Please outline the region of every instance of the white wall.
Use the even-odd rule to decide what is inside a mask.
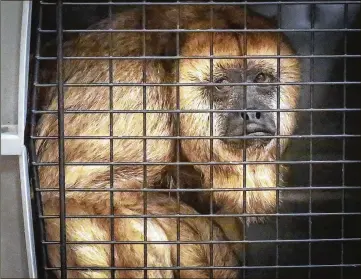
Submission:
[[[29,278],[27,262],[23,220],[23,216],[21,196],[21,188],[19,174],[19,160],[17,156],[1,156],[0,163],[1,180],[0,178],[1,224],[1,278]],[[1,125],[17,125],[17,120],[18,82],[20,41],[21,27],[21,18],[23,1],[1,1],[1,87]]]

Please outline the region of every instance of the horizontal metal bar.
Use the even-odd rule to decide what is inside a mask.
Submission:
[[[234,2],[230,1],[226,2],[202,2],[198,1],[182,2],[63,2],[62,6],[63,5],[67,5],[72,6],[76,5],[83,6],[88,5],[92,6],[96,5],[103,6],[153,6],[157,5],[166,6],[188,6],[192,5],[203,6],[238,6],[250,6],[254,5],[258,6],[263,5],[296,5],[319,4],[327,4],[331,5],[338,4],[360,4],[361,1],[351,1],[346,1],[272,1],[268,2],[264,1],[244,2]],[[55,3],[43,1],[39,1],[43,5],[50,5],[54,6],[57,4]]]
[[[68,166],[124,166],[156,166],[160,165],[171,166],[189,166],[204,165],[208,166],[213,165],[262,165],[269,164],[273,165],[282,164],[288,164],[290,165],[305,164],[309,165],[314,164],[357,164],[361,163],[361,160],[302,160],[298,161],[290,160],[279,160],[277,161],[250,161],[242,162],[244,161],[224,162],[66,162],[65,165]],[[59,164],[56,162],[31,162],[35,166],[56,166]]]
[[[205,266],[192,266],[182,267],[178,266],[166,267],[146,267],[142,266],[136,267],[97,267],[93,266],[81,267],[74,267],[68,266],[66,270],[85,270],[89,271],[89,269],[94,270],[200,270],[207,269],[205,270],[228,269],[236,269],[234,270],[242,269],[240,270],[247,269],[278,269],[282,268],[286,269],[305,268],[319,268],[342,267],[361,267],[361,264],[328,264],[330,265],[324,264],[311,264],[309,265],[286,265],[264,266]],[[60,270],[60,267],[43,267],[47,270]]]
[[[356,112],[361,111],[361,108],[305,108],[285,109],[282,108],[278,109],[200,109],[196,110],[188,109],[166,109],[156,110],[156,109],[122,110],[113,109],[111,110],[107,109],[101,110],[73,110],[69,109],[64,111],[65,114],[77,114],[90,113],[88,114],[97,113],[150,113],[148,114],[155,113],[213,113],[236,112]],[[58,112],[57,110],[32,110],[32,114],[54,114]]]
[[[67,188],[65,192],[121,192],[119,193],[128,192],[135,192],[140,193],[144,192],[163,193],[172,193],[201,192],[247,192],[270,191],[297,191],[295,192],[304,191],[321,191],[330,190],[334,191],[347,190],[361,190],[361,186],[311,186],[307,185],[300,187],[295,186],[269,187],[265,187],[249,188],[245,187],[239,188],[207,188],[203,189],[199,188],[173,188],[169,189],[157,188],[146,188],[134,189],[112,188],[101,189],[97,188]],[[35,191],[40,192],[59,192],[59,188],[36,188]]]
[[[97,87],[101,86],[102,87],[109,86],[113,87],[118,86],[166,86],[170,87],[171,86],[175,87],[184,86],[203,86],[207,87],[212,86],[241,86],[239,85],[248,86],[261,86],[274,85],[272,86],[281,85],[287,86],[292,85],[357,85],[361,84],[361,81],[342,81],[322,82],[318,82],[312,81],[314,82],[274,82],[262,83],[246,82],[232,83],[222,84],[209,82],[205,83],[196,82],[192,83],[176,83],[178,82],[170,83],[147,83],[135,82],[113,83],[109,82],[81,83],[64,83],[63,86],[66,87]],[[34,83],[34,87],[56,87],[59,85],[56,83]]]
[[[262,136],[64,136],[64,139],[94,140],[95,139],[114,139],[123,140],[127,139],[131,140],[152,139],[164,140],[165,139],[179,140],[210,139],[208,140],[215,139],[242,139],[246,140],[253,139],[262,139],[260,138],[267,139],[281,138],[292,139],[315,139],[313,138],[327,139],[334,138],[332,139],[357,138],[361,138],[361,135],[345,135],[341,134],[331,135],[305,135],[299,134],[301,135],[284,135]],[[51,140],[58,140],[58,136],[31,136],[31,139],[38,140],[46,139]]]
[[[319,58],[323,59],[327,58],[331,59],[350,58],[361,58],[361,55],[349,54],[335,54],[333,55],[219,55],[197,56],[141,56],[96,56],[65,56],[61,58],[64,60],[120,60],[141,60],[145,59],[150,60],[166,60],[199,59],[211,59],[209,58],[218,59],[278,59],[276,58],[291,59],[295,58],[302,59],[312,59]],[[57,57],[49,56],[36,56],[35,59],[42,61],[48,61],[57,60]]]
[[[292,32],[290,33],[299,32],[311,33],[322,32],[360,32],[361,29],[335,28],[317,28],[312,29],[308,28],[296,29],[286,29],[282,28],[264,29],[220,29],[210,28],[208,29],[64,29],[62,33],[207,33],[211,32],[224,33],[254,33],[273,32],[278,33],[280,32],[285,33]],[[51,29],[38,29],[39,33],[47,34],[52,33],[56,34],[58,31]]]
[[[310,217],[333,216],[361,216],[361,212],[328,212],[312,213],[308,212],[306,213],[256,213],[226,214],[170,214],[144,214],[114,215],[65,215],[66,219],[86,219],[93,218],[97,219],[112,218],[142,218],[140,219],[147,218],[226,218],[231,217],[235,218],[254,217]],[[59,219],[61,215],[39,215],[39,218],[44,219]]]
[[[313,243],[336,242],[348,242],[361,241],[361,238],[336,238],[332,239],[286,239],[278,240],[274,239],[270,240],[228,240],[198,241],[185,241],[181,240],[177,241],[67,241],[66,244],[73,245],[84,245],[91,244],[89,245],[98,244],[170,244],[168,245],[177,244],[243,244],[261,244],[266,243],[264,244],[271,243]],[[42,245],[59,245],[61,241],[42,241]]]

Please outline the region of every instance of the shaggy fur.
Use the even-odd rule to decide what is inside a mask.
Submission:
[[[101,86],[65,86],[65,110],[97,110],[97,113],[66,113],[64,117],[65,125],[64,136],[116,136],[115,140],[74,138],[65,140],[65,162],[74,164],[65,166],[66,208],[66,214],[77,217],[66,220],[66,241],[111,241],[111,219],[105,217],[112,213],[119,215],[132,215],[125,218],[114,218],[114,241],[145,241],[144,220],[136,216],[144,213],[143,202],[147,203],[146,213],[152,215],[197,214],[196,207],[181,201],[179,207],[176,198],[160,193],[150,193],[146,196],[134,189],[142,189],[146,179],[146,188],[155,188],[176,180],[174,167],[163,165],[106,165],[81,165],[81,163],[99,163],[176,162],[177,140],[156,138],[144,140],[134,138],[145,135],[150,137],[175,136],[210,136],[210,113],[182,113],[179,118],[180,126],[178,132],[176,115],[161,110],[177,109],[177,99],[182,110],[210,109],[210,101],[204,97],[200,86],[183,86],[178,89],[174,86],[147,86],[146,91],[140,86]],[[64,83],[169,83],[177,81],[178,69],[180,82],[207,82],[210,77],[210,59],[180,59],[179,66],[176,60],[150,59],[145,62],[130,57],[146,55],[177,55],[177,34],[170,32],[130,32],[104,33],[82,33],[75,39],[64,44],[64,56],[122,56],[130,59],[100,60],[63,60]],[[177,218],[148,218],[146,240],[162,242],[147,244],[147,267],[189,267],[179,273],[164,269],[148,270],[147,278],[209,278],[210,269],[191,269],[191,267],[214,266],[237,266],[239,262],[237,256],[240,252],[238,245],[213,244],[213,260],[208,244],[180,244],[180,262],[177,262],[177,245],[163,243],[177,240]],[[179,8],[168,6],[152,6],[146,8],[146,29],[207,29],[211,27],[210,7],[183,6]],[[277,55],[277,33],[245,33],[213,33],[213,55]],[[90,268],[111,266],[111,244],[78,244],[67,244],[67,267],[84,267],[84,270],[68,270],[68,278],[110,278],[110,271]],[[180,218],[180,241],[208,241],[213,234],[213,240],[242,239],[242,226],[237,218],[217,218],[211,231],[211,219],[202,217]],[[271,164],[252,164],[246,168],[246,188],[269,187],[270,191],[258,191],[246,192],[246,211],[250,213],[262,213],[271,211],[276,204],[275,191],[271,188],[276,186],[276,166]],[[243,164],[233,165],[214,165],[211,178],[210,166],[181,167],[181,185],[194,187],[190,181],[195,181],[204,188],[243,188]],[[276,140],[274,139],[266,146],[249,147],[245,150],[228,145],[220,140],[213,140],[212,160],[218,162],[243,161],[243,151],[249,161],[273,161],[276,156]],[[246,21],[248,29],[273,28],[268,21],[247,11],[247,18],[243,9],[236,7],[214,7],[213,27],[218,29],[237,28],[242,29]],[[116,270],[116,278],[144,278],[144,271],[135,269],[145,265],[144,243],[114,244],[115,267],[135,268],[132,270]],[[185,56],[200,55],[209,56],[212,36],[209,32],[179,33],[180,54]],[[211,158],[211,144],[209,139],[193,139],[180,141],[181,159],[188,162],[208,162]],[[141,8],[117,14],[112,21],[104,20],[90,29],[143,29]],[[213,195],[215,206],[223,213],[243,213],[243,191],[216,191]],[[58,141],[54,139],[38,139],[36,145],[39,162],[58,162]],[[39,166],[41,189],[59,189],[58,166]],[[48,137],[58,135],[58,123],[56,114],[43,114],[38,122],[37,136]],[[281,59],[280,82],[298,81],[299,77],[298,61],[294,59]],[[57,191],[42,192],[42,199],[45,215],[59,215],[59,195]],[[280,108],[295,108],[298,96],[298,86],[285,85],[280,88],[281,97]],[[44,88],[40,93],[47,109],[54,110],[58,108],[56,88]],[[293,133],[295,119],[292,113],[281,112],[280,133],[284,135]],[[59,218],[46,219],[46,233],[48,241],[59,241]],[[240,59],[214,59],[214,72],[218,68],[242,67],[244,61]],[[59,245],[48,245],[49,259],[52,266],[60,266]],[[214,269],[213,278],[236,278],[237,272],[233,269]],[[277,59],[254,59],[253,63],[275,70],[277,66]],[[281,34],[280,54],[293,54],[292,49]],[[112,187],[123,191],[113,192],[114,210],[111,210],[110,194],[107,190]],[[281,154],[286,146],[286,140],[280,140]],[[158,110],[144,115],[136,110]],[[204,207],[209,206],[205,197],[199,199]],[[79,218],[82,215],[95,215],[99,218]],[[212,117],[216,128],[218,119],[216,112]],[[112,114],[100,110],[116,109]],[[56,80],[54,74],[47,82]],[[90,191],[75,191],[83,188]],[[179,12],[181,21],[177,23]],[[111,120],[114,127],[110,131]],[[144,39],[146,48],[143,53]],[[112,98],[113,107],[109,107]]]

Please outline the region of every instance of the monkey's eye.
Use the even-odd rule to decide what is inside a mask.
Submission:
[[[260,74],[259,72],[255,78],[254,77],[254,81],[255,83],[259,83],[270,82],[271,80],[271,79],[270,75],[266,74],[262,72]]]
[[[228,79],[227,81],[226,77],[221,77],[217,78],[213,81],[216,83],[222,84],[226,84],[228,83]],[[221,85],[223,86],[215,86],[215,88],[219,91],[225,90],[225,89],[229,87],[225,85]]]

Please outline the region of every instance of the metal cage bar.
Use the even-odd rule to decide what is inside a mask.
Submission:
[[[352,275],[361,273],[361,265],[355,257],[348,258],[350,245],[361,246],[361,236],[347,233],[348,223],[351,218],[357,222],[361,217],[361,208],[349,204],[358,202],[356,195],[348,194],[361,191],[360,180],[351,186],[347,182],[347,168],[351,166],[361,166],[361,157],[346,156],[348,142],[360,140],[361,132],[348,132],[347,127],[348,114],[361,114],[361,107],[348,105],[349,87],[361,88],[361,78],[350,80],[348,68],[353,61],[360,62],[361,52],[349,53],[350,37],[361,34],[361,27],[349,23],[350,5],[361,5],[361,1],[242,1],[238,2],[192,1],[155,2],[144,0],[137,2],[99,1],[82,2],[55,0],[38,2],[39,16],[35,39],[31,110],[29,118],[31,125],[28,148],[31,154],[31,173],[36,202],[36,225],[41,233],[38,237],[38,244],[41,249],[41,261],[39,269],[45,278],[51,278],[54,271],[62,278],[68,278],[71,271],[106,272],[113,278],[118,278],[120,272],[140,271],[146,279],[154,271],[172,271],[176,278],[182,278],[183,271],[202,270],[209,272],[209,278],[215,278],[218,270],[238,270],[242,278],[257,278],[257,274],[265,273],[267,278],[282,278],[301,272],[303,278],[321,278],[324,270],[337,270],[337,279],[353,279]],[[243,136],[215,135],[215,115],[238,113],[243,116],[252,113],[276,113],[276,131],[274,135],[247,135],[246,124],[242,126]],[[276,59],[276,80],[261,85],[276,87],[276,108],[248,108],[248,89],[260,85],[247,80],[250,60]],[[268,159],[252,160],[244,151],[241,159],[221,162],[214,157],[215,140],[240,140],[243,150],[247,149],[248,140],[261,138],[276,140],[276,153],[273,161]],[[84,88],[106,87],[109,93],[109,106],[104,109],[66,109],[64,97],[70,88]],[[64,49],[67,37],[80,34],[107,34],[109,51],[105,56],[95,56],[68,55]],[[109,167],[109,186],[102,188],[67,188],[66,168],[79,167]],[[66,154],[66,143],[70,140],[106,140],[109,144],[109,157],[107,161],[97,160],[92,161],[68,160]],[[108,82],[81,83],[73,81],[64,74],[65,64],[73,61],[94,61],[107,63]],[[102,193],[109,195],[110,211],[105,214],[67,214],[66,209],[69,202],[67,195],[73,193],[91,194]],[[105,135],[70,135],[66,133],[66,118],[83,115],[109,115],[109,132]],[[67,223],[79,219],[109,222],[109,236],[104,240],[91,241],[79,240],[67,240]],[[110,246],[109,261],[106,266],[74,266],[68,263],[68,254],[77,247],[93,244]],[[66,10],[78,7],[87,8],[107,8],[103,17],[109,24],[103,29],[66,26]],[[216,82],[215,63],[221,59],[242,59],[242,69],[246,76],[245,81],[220,84]],[[242,28],[218,29],[215,23],[218,19],[214,11],[218,6],[243,6],[245,15]],[[181,108],[181,88],[195,86],[210,90],[209,107],[197,110]],[[209,59],[209,82],[184,82],[181,77],[181,62],[192,60]],[[216,100],[214,96],[216,86],[243,86],[243,108],[220,108],[215,105]],[[177,10],[174,28],[150,28],[147,9],[155,5],[174,6]],[[271,33],[277,37],[277,55],[251,55],[248,48],[249,40],[255,32],[264,34]],[[277,27],[261,29],[250,27],[247,19],[248,11],[265,5],[274,6]],[[182,9],[188,6],[203,6],[207,8],[210,26],[204,29],[183,28]],[[209,121],[209,135],[183,135],[180,119],[186,114],[206,114]],[[235,55],[216,55],[214,44],[217,34],[242,34],[242,53]],[[116,114],[142,115],[142,135],[117,135],[114,127]],[[118,88],[125,87],[130,89],[135,86],[141,89],[142,109],[118,109],[114,103]],[[199,240],[182,240],[182,221],[197,218],[209,221],[209,237]],[[152,87],[174,88],[175,106],[167,109],[149,109],[148,95]],[[142,142],[142,159],[133,161],[117,161],[115,147],[116,140],[138,140]],[[203,34],[209,37],[209,55],[182,55],[182,39],[191,34]],[[184,189],[182,184],[183,167],[209,167],[209,188],[203,188],[199,185]],[[262,165],[275,165],[275,185],[248,188],[250,169]],[[215,263],[216,247],[227,244],[243,244],[240,253],[241,264],[232,266],[220,266]],[[242,186],[218,188],[214,178],[219,166],[230,167],[237,166],[242,169]],[[209,246],[209,265],[185,266],[182,261],[182,249],[188,245]],[[209,143],[209,160],[190,162],[183,158],[182,143],[188,140],[197,140]],[[303,5],[309,8],[309,27],[285,27],[283,15],[285,7]],[[174,123],[174,135],[156,136],[147,134],[151,127],[147,120],[150,114],[170,114]],[[141,82],[119,82],[115,76],[116,63],[127,60],[141,62]],[[120,167],[138,167],[143,170],[139,188],[117,188],[115,170]],[[242,239],[217,239],[215,233],[219,219],[236,218],[242,221]],[[217,193],[242,193],[242,213],[219,213],[215,199]],[[174,140],[174,161],[155,161],[149,158],[149,141]],[[249,197],[261,191],[266,193],[275,192],[275,211],[271,213],[249,212]],[[115,39],[118,34],[138,34],[141,42],[140,55],[119,56]],[[322,26],[316,22],[318,6],[339,5],[342,9],[342,26]],[[171,54],[149,54],[148,35],[166,33],[174,39],[175,51]],[[308,98],[303,107],[281,108],[281,87],[297,85]],[[310,39],[307,51],[285,55],[281,50],[281,35],[299,36],[305,33]],[[172,218],[176,220],[175,239],[165,241],[151,239],[153,221]],[[123,240],[116,236],[116,224],[120,219],[135,220],[141,223],[141,240]],[[114,25],[114,20],[125,7],[139,7],[141,22],[136,29],[120,29]],[[150,168],[161,166],[175,170],[170,188],[153,188],[147,176]],[[149,78],[148,64],[158,61],[174,63],[174,80],[163,80],[158,83]],[[175,259],[172,266],[153,266],[148,256],[156,244],[174,248]],[[281,134],[281,116],[285,113],[295,113],[304,115],[307,130],[288,134]],[[119,251],[126,245],[142,245],[143,254],[141,266],[134,267],[119,264]],[[142,203],[140,212],[125,214],[116,211],[117,195],[140,193]],[[281,64],[289,59],[298,59],[306,72],[300,81],[283,82]],[[175,209],[173,214],[149,212],[152,194],[162,194],[174,197]],[[182,212],[183,195],[199,195],[209,198],[206,211],[197,213],[186,213]],[[315,49],[321,34],[339,34],[342,51],[335,53],[320,53]],[[58,162],[37,159],[37,141],[58,142]],[[323,60],[342,61],[339,78],[319,78],[317,67]],[[281,142],[286,139],[290,141],[304,141],[308,149],[294,158],[282,157]],[[57,135],[39,135],[36,128],[39,120],[44,115],[57,117],[58,125]],[[318,114],[340,114],[340,123],[337,129],[325,132],[317,130]],[[40,185],[39,168],[58,167],[59,184],[45,188]],[[318,93],[325,88],[334,89],[343,96],[337,106],[317,105]],[[280,169],[284,167],[303,169],[304,183],[291,182],[283,186]],[[57,109],[38,107],[39,90],[53,90],[57,91]],[[298,263],[285,260],[285,245],[299,245],[306,248],[306,257]],[[325,178],[320,184],[316,174],[319,168],[339,168],[339,183],[330,186]],[[318,156],[318,143],[324,140],[341,142],[338,152],[335,156],[326,157]],[[302,234],[288,238],[285,234],[284,219],[298,219],[305,221]],[[252,236],[254,228],[248,223],[256,218],[264,219],[272,228],[270,235],[262,238]],[[43,196],[53,193],[59,194],[59,214],[46,214],[43,209]],[[322,261],[317,253],[318,245],[338,245],[337,261]],[[341,204],[337,210],[329,211],[320,207],[318,195],[327,192]],[[332,229],[336,234],[316,234],[316,229],[326,217],[340,222],[339,234],[336,224]],[[56,81],[45,81],[41,79],[43,63],[56,63]],[[59,219],[59,240],[47,239],[45,222]],[[286,194],[291,194],[290,201],[297,205],[303,202],[307,205],[302,211],[287,211],[283,206],[283,199]],[[44,39],[56,36],[56,53],[47,55],[40,50],[45,46]],[[59,247],[60,258],[59,265],[51,265],[48,260],[48,249]],[[269,258],[255,263],[250,251],[258,246],[267,249],[260,257]],[[55,12],[56,21],[54,26],[44,24],[44,9]]]

